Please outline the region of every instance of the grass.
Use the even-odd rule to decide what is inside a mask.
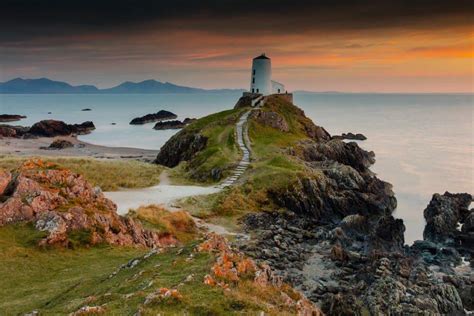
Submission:
[[[81,174],[94,186],[99,186],[105,191],[116,191],[122,188],[140,188],[152,186],[159,183],[159,177],[164,167],[153,164],[135,161],[109,160],[104,160],[89,158],[58,158],[40,157],[43,161],[55,163],[72,171]],[[19,167],[23,163],[31,158],[18,157],[14,156],[0,156],[0,167],[8,170],[12,170]]]
[[[158,231],[162,233],[168,233],[176,237],[180,242],[187,242],[196,238],[198,230],[194,221],[185,211],[170,212],[159,206],[155,205],[141,206],[136,210],[131,211],[128,215],[139,220],[143,224],[145,228]]]
[[[171,175],[175,182],[182,183],[184,182],[178,178],[186,178],[201,182],[215,182],[216,180],[211,177],[211,170],[216,168],[222,170],[222,178],[226,177],[230,169],[239,161],[241,154],[235,142],[235,124],[241,115],[247,109],[234,109],[216,113],[200,119],[187,127],[183,132],[186,133],[194,133],[198,132],[207,137],[208,139],[206,148],[200,151],[192,160],[177,167]]]
[[[263,111],[274,111],[284,117],[289,127],[289,132],[284,132],[261,124],[254,120],[249,120],[248,127],[252,153],[252,161],[249,167],[243,175],[243,185],[235,186],[218,193],[212,195],[192,197],[180,201],[180,205],[194,216],[202,218],[214,223],[223,225],[230,229],[235,229],[238,225],[239,218],[248,213],[269,210],[273,210],[277,207],[268,196],[268,189],[276,190],[285,188],[299,177],[314,174],[314,171],[308,170],[304,164],[297,158],[290,154],[297,142],[308,138],[305,127],[309,119],[305,118],[299,110],[291,104],[277,97],[269,99],[261,109]],[[215,160],[206,160],[208,161],[193,160],[190,165],[204,163],[209,170],[219,165]],[[213,146],[227,146],[222,139],[219,144]]]
[[[170,249],[143,259],[145,251],[141,249],[105,246],[70,250],[53,248],[49,249],[41,249],[33,245],[43,234],[34,230],[30,224],[4,226],[0,228],[0,278],[2,282],[0,288],[0,315],[17,315],[37,310],[42,315],[64,315],[75,311],[84,306],[104,306],[106,315],[134,315],[139,309],[142,315],[180,315],[184,314],[197,315],[220,315],[257,314],[260,310],[272,314],[287,314],[284,309],[280,309],[279,293],[267,288],[262,288],[246,281],[231,286],[231,290],[226,291],[219,287],[208,286],[203,283],[204,276],[209,273],[215,261],[215,255],[193,251],[198,241],[191,241],[181,248]],[[172,289],[177,288],[182,296],[180,300],[157,300],[147,305],[143,304],[147,296],[163,287]],[[142,258],[135,267],[121,269],[114,277],[108,277],[121,266],[135,258]]]

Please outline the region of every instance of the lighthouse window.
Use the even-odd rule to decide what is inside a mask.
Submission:
[[[255,78],[253,76],[252,80],[252,83],[255,83]]]
[[[253,74],[254,76],[256,72],[254,68],[253,70]]]

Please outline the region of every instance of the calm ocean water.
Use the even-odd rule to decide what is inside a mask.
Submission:
[[[473,159],[474,155],[474,95],[468,94],[448,95],[432,94],[308,94],[295,94],[295,101],[316,124],[324,126],[332,135],[347,132],[360,132],[367,136],[369,140],[359,143],[364,149],[376,151],[377,162],[372,169],[383,179],[393,184],[398,201],[398,207],[395,215],[403,219],[407,228],[406,243],[421,238],[424,225],[423,212],[433,193],[446,191],[474,193]],[[179,120],[188,117],[197,117],[233,107],[240,94],[229,94],[187,95],[168,94],[158,95],[0,95],[0,113],[28,115],[19,124],[28,125],[46,118],[58,119],[70,123],[79,123],[91,119],[98,128],[91,134],[80,137],[84,141],[104,145],[158,149],[177,131],[156,131],[152,129],[153,124],[134,126],[128,124],[132,118],[165,109],[177,113]],[[80,111],[85,108],[91,108],[90,112]]]

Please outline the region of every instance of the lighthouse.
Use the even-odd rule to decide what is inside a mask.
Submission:
[[[253,93],[267,95],[271,94],[272,90],[271,75],[272,72],[271,67],[271,59],[263,54],[262,55],[255,57],[252,62],[251,82],[250,91]]]
[[[253,94],[260,94],[265,96],[272,94],[281,94],[286,92],[284,85],[278,82],[272,80],[272,74],[271,59],[264,54],[262,54],[254,58],[252,62],[251,77],[250,92]]]

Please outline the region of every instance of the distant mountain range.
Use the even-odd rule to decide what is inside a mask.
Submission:
[[[188,94],[197,93],[218,93],[241,92],[245,90],[241,89],[219,89],[209,90],[197,88],[176,85],[168,82],[163,83],[155,80],[146,80],[138,83],[128,81],[114,87],[105,89],[100,89],[92,85],[85,85],[73,86],[65,82],[51,80],[46,78],[34,79],[27,79],[17,78],[6,82],[0,83],[0,94],[152,94],[175,93],[184,93]]]

